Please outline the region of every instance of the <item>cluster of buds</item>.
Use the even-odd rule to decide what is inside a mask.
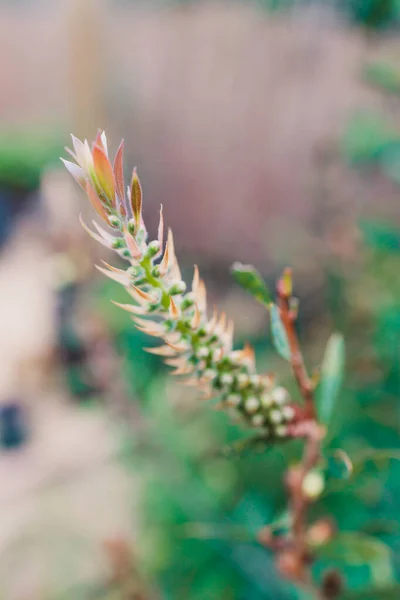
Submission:
[[[125,190],[123,167],[123,141],[119,147],[112,165],[109,159],[105,132],[99,133],[92,146],[72,136],[73,151],[68,150],[76,162],[63,160],[66,167],[86,193],[93,206],[109,230],[93,222],[96,231],[92,230],[81,220],[84,227],[92,237],[128,262],[127,269],[120,269],[105,263],[98,270],[124,286],[135,303],[118,305],[130,313],[137,328],[149,335],[161,338],[165,344],[159,347],[146,350],[165,358],[166,364],[174,368],[174,374],[182,377],[183,384],[198,386],[207,398],[219,397],[219,407],[227,409],[232,416],[257,429],[262,437],[270,441],[291,437],[291,425],[296,422],[297,414],[286,390],[277,384],[272,376],[256,374],[254,350],[249,344],[240,350],[233,350],[233,323],[224,313],[218,314],[215,308],[210,318],[207,312],[206,287],[195,266],[191,290],[187,292],[175,253],[172,230],[168,231],[164,249],[164,227],[162,205],[157,239],[148,242],[148,234],[142,218],[142,188],[135,168],[129,187]]]

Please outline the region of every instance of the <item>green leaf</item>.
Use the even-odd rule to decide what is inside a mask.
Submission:
[[[380,540],[364,534],[356,532],[345,532],[338,535],[329,543],[316,549],[319,558],[333,561],[344,562],[348,565],[355,566],[361,566],[367,564],[371,567],[375,567],[377,564],[381,565],[390,563],[390,548]]]
[[[244,265],[237,262],[232,267],[232,271],[235,281],[251,294],[257,301],[266,306],[270,305],[272,301],[271,295],[263,279],[258,271],[251,265]]]
[[[343,379],[345,352],[344,341],[342,335],[336,333],[331,335],[326,348],[321,369],[321,375],[317,398],[317,406],[318,416],[322,424],[329,425],[334,411],[336,399]]]
[[[368,462],[373,463],[378,470],[383,470],[388,469],[391,460],[400,461],[400,449],[366,449],[354,457],[353,462],[353,478],[362,472]]]
[[[400,585],[395,585],[390,587],[378,588],[371,588],[347,592],[340,596],[339,600],[398,600],[400,597]]]
[[[353,471],[353,465],[351,460],[346,452],[340,449],[336,449],[325,453],[324,456],[326,463],[325,471],[328,477],[330,478],[342,480],[348,480],[351,478]]]
[[[336,493],[342,490],[344,486],[354,482],[357,478],[365,469],[368,463],[372,463],[379,472],[387,471],[391,460],[400,461],[400,449],[382,449],[378,450],[369,448],[359,452],[350,459],[352,463],[352,472],[348,479],[336,479],[332,478],[328,483],[325,493],[322,495],[325,497],[332,493]]]
[[[275,348],[282,358],[290,362],[291,356],[290,348],[285,328],[281,319],[279,309],[275,304],[271,304],[270,309],[270,314],[271,330],[272,338]]]

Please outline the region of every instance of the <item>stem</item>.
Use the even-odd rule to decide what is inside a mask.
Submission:
[[[309,419],[315,419],[314,390],[313,384],[307,372],[301,350],[295,326],[295,316],[291,310],[290,305],[290,295],[285,289],[282,279],[278,285],[278,305],[282,322],[285,328],[291,354],[291,364],[294,374],[296,380],[305,403],[306,415]],[[290,270],[286,270],[288,275]]]
[[[285,329],[290,349],[292,370],[304,402],[305,409],[303,419],[298,425],[300,435],[305,438],[305,445],[302,460],[299,466],[289,471],[287,483],[290,497],[289,502],[292,518],[291,530],[287,540],[299,566],[296,579],[299,584],[307,587],[312,586],[309,564],[311,559],[307,541],[307,511],[311,500],[304,493],[304,482],[307,476],[318,463],[321,451],[321,442],[325,434],[324,429],[318,424],[314,398],[314,386],[308,374],[305,364],[295,326],[296,315],[291,308],[291,270],[287,269],[277,286],[278,298],[278,304],[281,320]],[[318,590],[318,598],[324,600],[325,596],[322,590]]]

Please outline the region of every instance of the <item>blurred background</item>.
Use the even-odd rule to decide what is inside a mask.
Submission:
[[[271,351],[267,314],[233,284],[228,270],[235,260],[255,264],[272,286],[284,265],[292,265],[301,306],[301,335],[309,368],[319,365],[329,332],[342,331],[346,337],[347,363],[342,407],[331,445],[344,447],[353,458],[377,449],[376,459],[343,488],[328,485],[314,513],[332,515],[349,543],[346,550],[322,556],[315,566],[316,579],[327,565],[341,566],[354,593],[368,586],[393,586],[400,573],[400,470],[395,459],[400,457],[400,74],[400,0],[243,0],[219,2],[195,0],[0,0],[0,406],[0,599],[11,600],[115,599],[128,600],[288,600],[299,596],[275,571],[271,555],[254,541],[257,530],[272,521],[284,522],[283,468],[300,454],[297,444],[232,457],[219,450],[240,437],[240,428],[196,402],[193,394],[170,379],[157,357],[142,352],[148,341],[109,300],[127,300],[124,291],[100,277],[92,264],[107,255],[84,234],[77,216],[94,217],[79,190],[59,163],[70,133],[91,139],[104,127],[113,151],[124,136],[127,166],[138,166],[145,192],[144,216],[149,230],[155,232],[160,201],[173,230],[185,280],[190,282],[193,261],[200,265],[211,297],[235,319],[237,343],[249,338],[256,347],[260,370],[275,371],[296,395],[286,364]],[[399,589],[391,595],[350,596],[373,600],[400,597]]]

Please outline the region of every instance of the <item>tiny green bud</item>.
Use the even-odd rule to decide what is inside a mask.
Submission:
[[[181,306],[182,310],[187,310],[187,309],[192,307],[194,303],[194,299],[188,294],[183,300]]]
[[[136,225],[134,220],[132,219],[130,219],[127,226],[130,234],[133,235],[135,234]]]
[[[184,281],[179,281],[174,284],[173,284],[169,290],[170,295],[176,295],[183,294],[186,290],[186,285]]]
[[[146,254],[147,257],[152,258],[159,252],[160,248],[160,243],[156,240],[153,241],[149,243]]]
[[[126,258],[131,258],[131,251],[130,253],[129,249],[124,249],[122,252],[122,256]]]
[[[121,249],[125,247],[125,240],[122,238],[115,238],[112,243],[112,248],[115,249]]]
[[[205,337],[207,334],[206,328],[202,327],[197,331],[197,334],[201,337]]]
[[[158,278],[160,277],[160,273],[159,266],[157,265],[155,265],[152,270],[151,273],[153,277]]]
[[[121,230],[122,229],[122,225],[121,220],[117,217],[113,215],[109,217],[109,223],[111,227]]]
[[[175,322],[171,319],[166,319],[164,322],[164,327],[167,333],[168,332],[172,332],[175,327]]]

